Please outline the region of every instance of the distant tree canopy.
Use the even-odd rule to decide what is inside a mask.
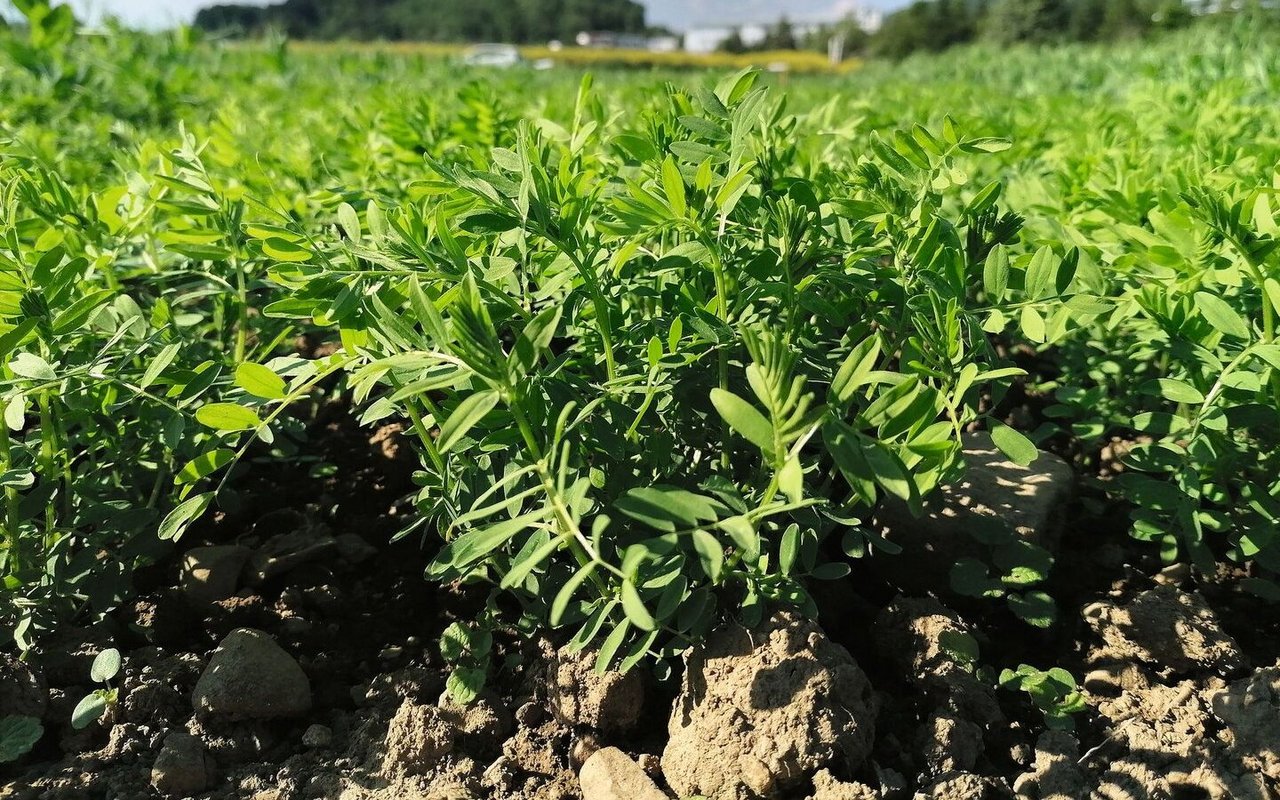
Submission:
[[[1004,44],[1103,40],[1142,35],[1155,29],[1178,27],[1192,18],[1191,9],[1184,0],[918,0],[910,6],[886,17],[882,26],[869,40],[868,47],[872,54],[896,59],[917,51],[939,51],[957,44],[985,39]]]
[[[273,28],[296,38],[334,39],[338,38],[439,41],[496,41],[518,43],[570,40],[581,31],[643,32],[645,28],[645,7],[633,0],[290,0],[275,6],[218,5],[199,11],[194,25],[207,31],[231,31],[253,36]]]

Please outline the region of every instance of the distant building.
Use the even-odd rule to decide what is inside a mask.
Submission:
[[[766,23],[750,23],[737,26],[720,26],[692,28],[685,33],[684,50],[694,53],[708,53],[717,51],[737,31],[745,47],[752,48],[763,42],[771,28],[777,24],[777,20]],[[799,39],[839,20],[851,18],[866,32],[874,32],[882,26],[883,14],[880,10],[845,0],[837,3],[833,14],[821,19],[789,19],[794,35]]]
[[[670,52],[680,50],[680,41],[678,37],[668,35],[651,37],[641,34],[623,34],[607,31],[582,31],[575,38],[575,42],[578,46],[586,48],[643,50],[654,52]]]
[[[730,27],[714,27],[691,29],[685,33],[684,50],[693,53],[709,53],[717,51],[737,31],[745,47],[754,47],[764,41],[768,32],[768,26],[756,24],[748,24],[736,28]]]

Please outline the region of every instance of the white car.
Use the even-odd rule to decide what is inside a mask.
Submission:
[[[515,46],[504,44],[480,44],[467,49],[462,56],[463,63],[472,66],[499,68],[508,68],[516,66],[523,62],[518,50]]]

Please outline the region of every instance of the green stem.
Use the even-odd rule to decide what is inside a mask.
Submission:
[[[4,488],[5,502],[5,521],[3,527],[3,540],[4,562],[0,567],[12,574],[19,570],[21,563],[19,548],[19,495],[16,486],[9,485]],[[14,464],[14,457],[11,439],[8,426],[0,420],[0,454],[4,459],[2,466],[5,471],[12,469]]]
[[[246,277],[238,259],[233,256],[230,262],[236,278],[236,285],[237,319],[234,350],[234,360],[237,365],[244,361],[247,345],[248,313],[248,297]]]

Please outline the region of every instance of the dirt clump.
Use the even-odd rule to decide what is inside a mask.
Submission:
[[[672,789],[682,796],[705,795],[713,800],[745,800],[774,797],[825,767],[855,770],[869,754],[874,736],[876,712],[872,690],[864,673],[844,648],[831,642],[815,624],[790,613],[778,613],[753,631],[733,624],[716,630],[688,655],[685,676],[669,722],[669,739],[662,756],[662,770]]]
[[[633,670],[624,674],[615,671],[599,674],[593,669],[597,654],[589,651],[576,653],[565,647],[556,652],[548,664],[548,682],[550,706],[557,718],[565,724],[612,732],[622,732],[634,727],[639,718],[644,702],[644,688],[641,675]]]
[[[939,779],[915,795],[915,800],[1013,800],[1014,795],[1007,785],[999,779],[970,773],[952,773]]]
[[[48,706],[49,690],[43,672],[40,668],[24,663],[14,656],[0,652],[0,714],[6,715],[27,716],[39,718],[43,716]]]
[[[1116,661],[1137,661],[1165,670],[1170,674],[1185,674],[1204,670],[1226,675],[1239,671],[1245,664],[1245,657],[1235,639],[1223,630],[1214,612],[1199,593],[1186,593],[1167,585],[1144,591],[1127,604],[1118,606],[1101,603],[1086,607],[1084,618],[1106,645],[1092,655],[1095,662]]]
[[[840,781],[828,770],[824,769],[815,774],[813,780],[814,790],[807,800],[881,800],[882,796],[881,792],[865,784],[860,783]]]
[[[579,779],[584,800],[667,800],[666,796],[638,764],[618,748],[609,747],[598,750],[587,760],[580,771]]]
[[[188,797],[204,791],[208,778],[204,748],[199,739],[183,731],[175,731],[167,735],[151,770],[151,784],[160,794],[173,797]]]
[[[983,752],[983,729],[974,723],[946,714],[935,714],[920,727],[917,738],[918,747],[924,756],[926,774],[931,777],[938,777],[952,772],[972,770]]]
[[[955,613],[933,598],[908,598],[900,596],[882,611],[875,623],[873,635],[877,648],[895,672],[904,676],[909,685],[926,693],[937,709],[959,719],[970,721],[982,727],[992,725],[1004,719],[993,688],[975,677],[958,654],[966,648],[977,644],[972,628]]]
[[[435,768],[442,758],[453,750],[457,731],[441,710],[433,706],[419,704],[411,700],[405,700],[390,722],[385,742],[385,756],[383,762],[383,772],[389,776],[423,775]]]
[[[1018,798],[1029,800],[1074,800],[1089,796],[1088,777],[1079,765],[1079,744],[1072,734],[1061,731],[1049,731],[1042,735],[1036,744],[1034,760],[1030,770],[1019,777],[1013,785]]]

